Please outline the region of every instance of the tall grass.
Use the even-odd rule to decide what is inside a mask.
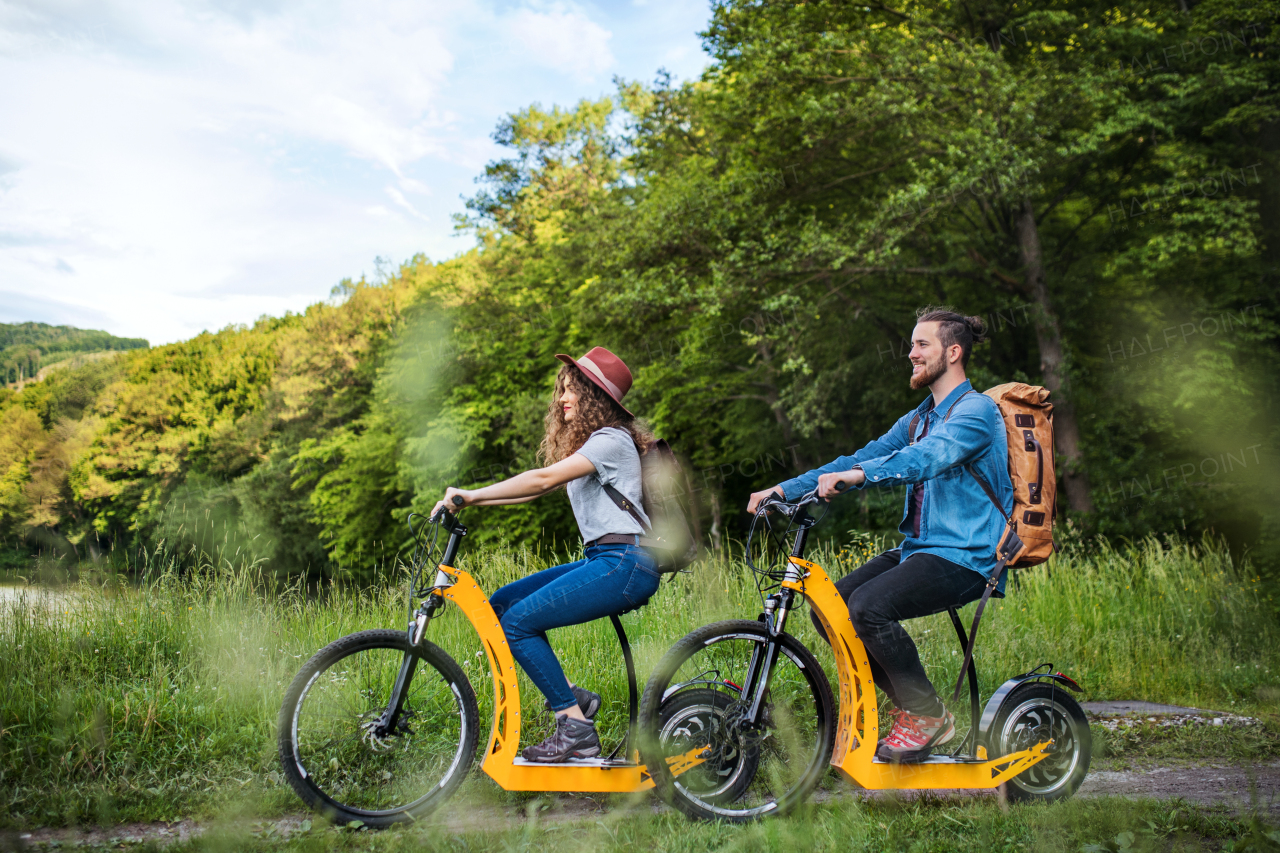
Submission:
[[[1104,544],[1093,554],[1056,560],[1050,567],[1027,571],[995,607],[980,639],[989,677],[1048,660],[1077,678],[1094,699],[1141,699],[1203,707],[1255,706],[1273,702],[1280,677],[1280,626],[1261,580],[1247,565],[1237,565],[1224,545],[1208,540],[1195,544],[1149,540],[1120,550]]]
[[[248,798],[265,814],[298,807],[276,772],[274,723],[284,689],[304,660],[327,642],[360,629],[405,626],[408,606],[400,577],[369,588],[284,586],[258,565],[207,562],[200,570],[180,573],[156,563],[140,586],[101,576],[59,589],[27,587],[0,617],[0,823],[15,826],[176,817],[216,809],[229,799]],[[1190,544],[1149,541],[1121,549],[1107,547],[1024,572],[984,620],[977,656],[985,694],[1009,676],[1047,660],[1082,681],[1089,698],[1134,698],[1193,705],[1253,709],[1278,694],[1280,633],[1256,578],[1214,542]],[[665,649],[694,627],[721,618],[755,618],[760,604],[750,573],[737,561],[720,559],[665,582],[646,608],[622,617],[636,653],[641,684]],[[570,677],[605,694],[601,737],[616,743],[626,731],[626,685],[616,640],[607,620],[554,632],[551,639]],[[471,676],[485,715],[491,690],[487,668],[469,624],[453,607],[431,624],[430,638],[451,653]],[[547,565],[548,556],[527,549],[504,548],[466,554],[461,562],[488,591]],[[909,623],[939,691],[956,676],[958,644],[945,614]],[[851,548],[810,555],[838,576],[875,550],[864,541]],[[824,659],[830,658],[807,620],[798,613],[789,628]],[[543,699],[527,680],[522,682],[523,720],[538,720]],[[487,783],[477,780],[470,786],[484,797]],[[542,736],[527,728],[526,743]]]

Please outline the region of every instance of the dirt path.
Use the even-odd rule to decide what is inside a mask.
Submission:
[[[1172,798],[1181,797],[1191,802],[1213,805],[1223,804],[1234,809],[1248,810],[1256,803],[1257,810],[1280,816],[1280,761],[1270,763],[1239,765],[1217,763],[1169,762],[1140,769],[1118,771],[1102,770],[1089,773],[1077,796],[1118,795],[1128,797]]]
[[[1280,762],[1235,764],[1219,762],[1169,761],[1125,769],[1110,769],[1105,762],[1089,773],[1076,797],[1112,796],[1165,799],[1179,797],[1196,804],[1225,806],[1239,812],[1258,810],[1280,818]],[[521,805],[470,804],[464,809],[448,810],[442,822],[452,832],[500,829],[524,824],[535,817],[542,823],[562,823],[596,819],[612,811],[604,800],[583,795],[557,795]],[[205,832],[207,825],[188,820],[177,823],[137,823],[106,828],[64,829],[39,829],[7,836],[0,832],[0,850],[32,846],[114,846],[157,842],[162,845],[185,840]],[[1254,721],[1213,711],[1132,702],[1128,703],[1085,703],[1094,723],[1111,728],[1139,718],[1162,725],[1231,724]],[[310,828],[310,815],[301,814],[253,823],[255,833],[286,836]],[[843,786],[835,790],[818,792],[813,798],[820,802],[835,802],[846,798],[875,799],[887,796],[913,796],[911,792],[866,792]],[[942,799],[996,798],[994,791],[955,791],[944,795]],[[655,800],[647,807],[658,813],[666,808]]]

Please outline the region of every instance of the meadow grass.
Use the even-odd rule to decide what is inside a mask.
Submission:
[[[0,825],[16,827],[199,817],[246,810],[263,817],[299,810],[300,803],[280,778],[275,755],[275,721],[284,689],[305,659],[326,643],[357,630],[406,625],[407,603],[402,577],[367,588],[283,586],[259,566],[224,562],[181,573],[155,555],[146,578],[136,586],[102,574],[67,588],[26,588],[0,618]],[[1149,542],[1056,558],[1049,567],[1025,571],[984,621],[977,656],[985,696],[1005,678],[1047,661],[1078,679],[1091,699],[1143,699],[1272,716],[1280,690],[1280,628],[1257,578],[1213,543]],[[622,617],[636,654],[641,684],[666,649],[692,628],[723,618],[755,618],[760,602],[750,573],[735,560],[710,560],[664,583],[647,607]],[[606,743],[619,741],[626,729],[626,681],[610,624],[604,621],[553,632],[552,641],[570,677],[606,695],[599,725]],[[492,682],[474,634],[454,607],[432,622],[429,637],[459,660],[477,690],[486,734]],[[460,563],[488,591],[548,564],[548,555],[519,547],[465,553]],[[945,614],[908,624],[939,690],[956,677],[958,644]],[[1224,731],[1206,734],[1206,748],[1256,758],[1278,753],[1271,723],[1261,736],[1245,743]],[[810,555],[834,576],[854,567],[876,549],[866,542]],[[523,802],[533,797],[502,793],[479,773],[473,773],[458,801]],[[807,620],[797,613],[788,628],[829,664],[831,657]],[[522,675],[523,719],[546,721],[541,696]],[[526,744],[542,736],[542,730],[525,730]]]

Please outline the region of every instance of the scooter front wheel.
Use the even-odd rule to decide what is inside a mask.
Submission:
[[[683,813],[699,819],[743,822],[788,811],[803,800],[821,780],[831,758],[834,733],[834,702],[826,673],[811,652],[791,635],[771,636],[763,622],[734,620],[707,625],[682,638],[660,661],[641,698],[639,711],[640,753],[660,796]],[[753,713],[760,673],[767,669],[768,676],[759,709]]]
[[[438,647],[426,640],[412,647],[405,631],[369,630],[346,636],[323,648],[305,664],[288,689],[279,717],[278,748],[284,774],[297,794],[311,807],[340,823],[359,821],[374,828],[423,817],[447,799],[464,779],[474,759],[478,737],[478,711],[473,688],[456,662]],[[399,677],[406,677],[399,713],[388,713],[393,687]]]

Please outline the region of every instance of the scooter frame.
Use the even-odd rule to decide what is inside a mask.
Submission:
[[[600,793],[628,793],[652,789],[654,782],[634,751],[627,756],[627,746],[636,730],[637,686],[633,659],[623,627],[617,616],[610,617],[620,641],[628,675],[630,720],[627,738],[614,753],[622,752],[623,758],[580,759],[560,764],[529,762],[520,756],[521,707],[516,665],[500,621],[475,579],[469,573],[448,564],[455,560],[459,543],[468,530],[450,517],[443,520],[450,534],[434,583],[410,627],[411,639],[417,644],[439,605],[436,595],[455,604],[472,625],[480,639],[492,673],[494,697],[494,715],[490,736],[481,761],[481,769],[505,790],[522,791]],[[678,776],[705,760],[697,757],[706,748],[702,746],[666,760],[671,775]]]
[[[865,648],[852,625],[847,606],[829,577],[820,565],[791,555],[779,594],[787,598],[797,595],[807,598],[822,624],[834,654],[839,679],[837,724],[831,765],[856,784],[867,789],[988,789],[997,787],[1048,757],[1053,741],[1042,741],[1028,749],[995,758],[988,758],[977,714],[976,669],[971,665],[969,673],[974,724],[969,737],[971,755],[934,755],[919,763],[887,762],[874,758],[880,734],[876,693]],[[988,726],[1007,690],[1001,690],[991,701],[997,705],[984,715]],[[963,629],[953,610],[952,617],[964,645]]]

